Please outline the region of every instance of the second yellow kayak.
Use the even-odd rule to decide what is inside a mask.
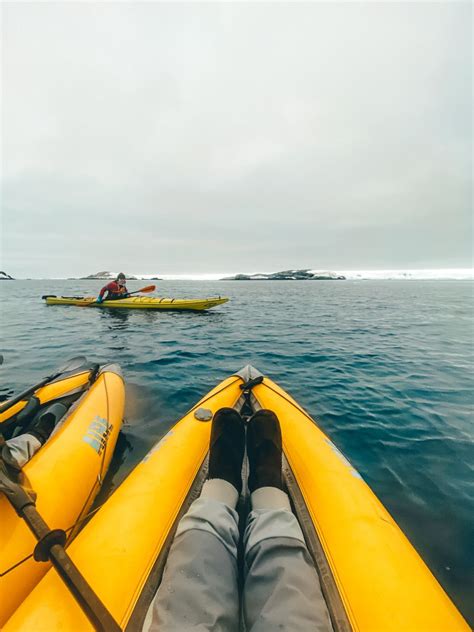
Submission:
[[[34,396],[38,401],[40,411],[54,402],[68,402],[69,407],[50,437],[34,456],[23,466],[23,471],[37,496],[36,505],[39,512],[50,528],[66,530],[69,537],[73,536],[92,503],[101,486],[111,460],[122,424],[124,407],[124,383],[118,365],[105,365],[92,370],[86,367],[71,375],[65,375],[38,390]],[[0,495],[0,630],[5,621],[25,598],[51,566],[49,562],[37,562],[31,557],[37,542],[26,524],[15,512],[4,495]],[[4,430],[14,418],[7,416],[26,409],[25,402],[20,402],[4,413],[0,431]],[[27,425],[22,432],[29,431]]]

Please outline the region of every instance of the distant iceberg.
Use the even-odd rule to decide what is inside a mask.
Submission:
[[[446,269],[426,269],[392,270],[349,270],[339,271],[349,280],[474,280],[474,268],[450,268]]]
[[[269,280],[273,281],[286,280],[346,280],[345,276],[337,273],[326,271],[311,271],[307,269],[291,269],[268,274],[267,273],[247,274],[239,274],[222,278],[223,281],[252,281]]]

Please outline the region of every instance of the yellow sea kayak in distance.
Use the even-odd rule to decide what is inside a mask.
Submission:
[[[178,310],[201,311],[209,309],[228,302],[230,298],[224,297],[214,297],[190,299],[166,298],[142,296],[136,296],[123,299],[109,300],[105,300],[101,303],[96,303],[96,297],[82,297],[74,296],[70,297],[51,295],[44,295],[43,298],[47,305],[70,305],[84,307],[131,309],[164,310]]]

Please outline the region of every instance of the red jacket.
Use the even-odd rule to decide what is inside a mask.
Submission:
[[[116,281],[112,281],[103,287],[100,292],[99,297],[103,297],[106,291],[108,293],[107,298],[110,299],[121,297],[125,297],[128,293],[126,286],[119,285]]]

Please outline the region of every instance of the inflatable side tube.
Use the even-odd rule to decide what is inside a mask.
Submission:
[[[359,474],[304,410],[282,389],[266,377],[262,384],[256,385],[252,392],[261,407],[273,410],[280,420],[284,453],[291,476],[299,491],[298,497],[293,491],[293,500],[296,510],[300,511],[302,526],[309,520],[313,526],[351,628],[356,632],[435,632],[468,632],[468,625],[394,520]],[[319,555],[313,551],[322,578],[325,574],[325,568],[318,560]],[[338,619],[337,613],[333,612],[333,618]],[[292,493],[292,482],[288,489]],[[345,622],[341,619],[342,630]]]

